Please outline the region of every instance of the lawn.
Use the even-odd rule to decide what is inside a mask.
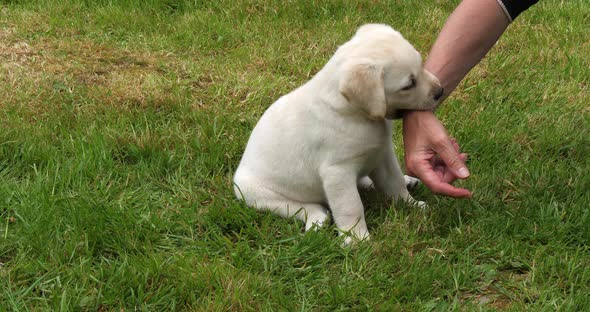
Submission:
[[[459,200],[434,196],[423,185],[412,192],[415,198],[430,203],[426,211],[387,201],[373,192],[363,193],[372,240],[342,249],[333,226],[304,234],[302,223],[251,210],[233,196],[231,180],[253,126],[266,108],[280,96],[302,84],[317,72],[340,44],[349,39],[359,25],[369,22],[387,23],[401,31],[425,57],[440,28],[458,1],[267,1],[75,0],[4,1],[0,1],[0,311],[74,310],[79,311],[259,310],[316,311],[359,310],[403,311],[496,310],[580,311],[590,308],[590,6],[586,0],[545,0],[519,17],[483,62],[477,66],[439,110],[438,116],[470,155],[471,178],[459,184],[474,191],[473,199]],[[393,141],[401,147],[399,134]]]

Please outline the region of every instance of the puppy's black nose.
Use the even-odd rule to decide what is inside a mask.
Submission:
[[[442,98],[442,97],[444,93],[444,89],[441,87],[434,96],[434,100],[437,101],[441,98]]]

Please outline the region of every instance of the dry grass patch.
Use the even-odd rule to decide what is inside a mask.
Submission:
[[[0,58],[3,62],[0,73],[7,92],[4,104],[12,104],[38,110],[44,99],[53,96],[57,93],[68,93],[75,98],[78,93],[86,101],[91,100],[111,108],[124,109],[160,105],[179,101],[178,89],[182,89],[181,85],[190,83],[175,78],[178,62],[174,57],[141,51],[123,50],[95,43],[85,39],[66,38],[58,41],[49,39],[27,42],[18,37],[14,28],[5,28],[0,31]],[[28,99],[22,98],[24,93]],[[18,103],[28,103],[23,105]]]

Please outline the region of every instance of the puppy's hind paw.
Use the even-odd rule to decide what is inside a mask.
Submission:
[[[305,230],[306,232],[310,230],[316,230],[322,227],[328,222],[329,218],[328,214],[324,211],[316,211],[316,212],[310,215],[308,215],[307,219],[305,222]]]
[[[360,179],[359,179],[357,184],[358,188],[367,190],[375,188],[374,187],[373,181],[368,177],[366,176]]]
[[[404,175],[404,177],[406,188],[410,189],[414,188],[420,184],[422,182],[418,179],[407,175]]]

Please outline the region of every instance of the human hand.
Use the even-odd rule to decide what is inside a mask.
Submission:
[[[455,140],[449,137],[447,131],[433,113],[429,111],[412,111],[406,113],[403,120],[403,131],[405,155],[406,174],[417,177],[434,193],[454,197],[471,197],[472,193],[468,189],[454,187],[451,183],[458,179],[466,179],[470,174],[465,164],[468,154],[460,153],[459,146]]]

